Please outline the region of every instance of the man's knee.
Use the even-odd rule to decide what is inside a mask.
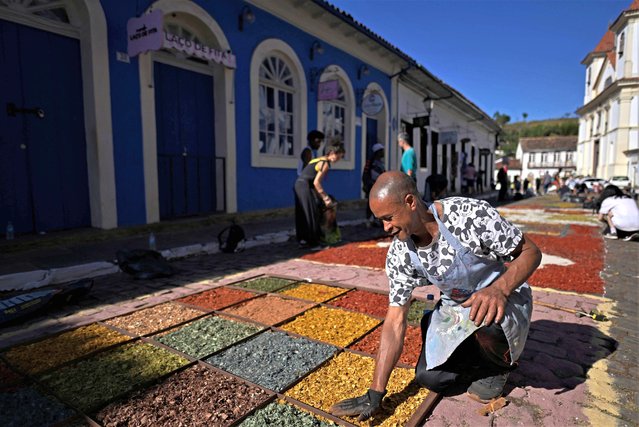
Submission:
[[[458,375],[450,372],[434,370],[430,371],[423,366],[418,365],[415,374],[415,380],[422,386],[434,392],[441,393],[454,383]]]

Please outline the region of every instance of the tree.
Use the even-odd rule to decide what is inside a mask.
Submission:
[[[499,111],[496,111],[493,115],[493,119],[501,126],[503,126],[510,122],[511,118],[509,115],[499,113]]]
[[[523,121],[525,122],[528,116],[528,113],[524,112],[523,114],[522,112]]]

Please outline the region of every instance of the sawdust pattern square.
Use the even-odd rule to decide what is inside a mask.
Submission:
[[[238,286],[243,288],[256,290],[264,292],[273,292],[284,287],[289,285],[295,282],[294,280],[272,277],[260,277],[262,278],[253,279],[248,281],[235,284],[234,286]]]
[[[333,247],[317,252],[306,254],[300,258],[324,263],[333,264],[350,265],[363,266],[381,269],[385,268],[386,255],[388,251],[388,247],[383,244],[389,241],[386,237],[384,239],[350,243],[337,247]]]
[[[267,426],[290,427],[324,427],[337,426],[333,422],[317,418],[309,413],[304,411],[293,405],[288,404],[283,401],[279,401],[271,403],[265,407],[260,409],[239,424],[240,427],[262,427]]]
[[[319,409],[328,412],[331,406],[341,400],[362,395],[367,391],[371,383],[374,369],[374,359],[347,352],[342,352],[321,368],[308,376],[286,392],[285,395]],[[395,368],[387,385],[387,394],[382,404],[382,410],[370,420],[361,423],[352,417],[342,417],[348,422],[362,426],[376,425],[383,426],[404,426],[430,392],[426,389],[420,387],[412,381],[414,377],[414,369]]]
[[[122,393],[129,392],[143,383],[154,380],[187,364],[189,361],[166,350],[149,344],[137,342],[123,345],[88,358],[80,360],[41,376],[40,381],[56,395],[85,413],[104,404]]]
[[[176,301],[199,307],[208,310],[218,310],[255,296],[255,294],[250,292],[223,287],[214,289],[179,299]]]
[[[235,378],[213,371],[197,364],[177,373],[148,389],[137,392],[128,399],[113,403],[97,413],[96,419],[106,427],[124,426],[225,426],[229,425],[248,412],[268,399],[269,395],[264,391]]]
[[[36,374],[60,365],[106,347],[132,339],[131,338],[99,324],[92,324],[33,343],[12,348],[3,355],[10,365],[23,372],[30,374]]]
[[[603,241],[596,228],[577,225],[570,225],[570,231],[565,237],[543,235],[531,233],[530,237],[540,249],[544,253],[570,259],[574,264],[568,266],[548,265],[536,270],[528,281],[531,285],[568,291],[597,294],[603,294],[604,288],[604,282],[600,275],[603,270],[604,255]]]
[[[159,336],[153,337],[159,342],[184,353],[196,359],[200,358],[226,347],[251,335],[258,332],[261,328],[254,325],[231,320],[216,316],[214,317],[206,317],[164,333]]]
[[[304,338],[292,337],[281,332],[266,332],[249,340],[225,350],[205,360],[210,364],[266,388],[279,392],[299,377],[303,376],[330,357],[337,351],[336,347],[311,341]]]
[[[348,291],[349,290],[337,287],[314,283],[309,284],[302,284],[279,291],[281,294],[301,299],[317,302],[319,303],[324,302]]]
[[[408,316],[408,322],[410,323],[419,325],[420,323],[427,305],[424,301],[417,300],[413,300],[409,309]]]
[[[104,323],[127,331],[135,335],[146,335],[184,322],[204,314],[204,311],[189,308],[175,303],[169,302],[134,312],[130,314],[121,316],[107,320]]]
[[[42,392],[39,388],[32,386],[15,387],[11,389],[6,389],[0,386],[0,405],[1,423],[3,427],[42,426],[53,426],[75,415],[75,411],[58,401],[53,397]]]
[[[312,309],[295,319],[281,326],[280,329],[291,332],[320,341],[342,347],[346,346],[366,333],[376,326],[380,324],[380,320],[376,319],[364,314],[349,312],[343,310],[324,307]]]
[[[399,361],[408,365],[416,366],[419,357],[422,344],[421,333],[421,328],[419,327],[408,325],[404,339],[404,346]],[[351,349],[359,351],[375,356],[379,348],[380,339],[381,337],[382,327],[381,325],[361,340],[348,347]]]
[[[315,304],[311,302],[306,302],[282,298],[271,295],[254,299],[238,305],[223,310],[223,312],[247,318],[257,322],[269,325],[273,325],[296,315],[306,310]]]
[[[354,290],[337,299],[326,303],[329,305],[352,310],[378,317],[384,318],[388,309],[389,303],[389,298],[387,294],[381,294],[360,290]]]

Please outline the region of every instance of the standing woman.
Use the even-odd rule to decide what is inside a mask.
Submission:
[[[322,183],[332,164],[343,158],[346,151],[342,142],[333,142],[325,148],[325,155],[312,160],[305,167],[294,184],[295,204],[296,237],[300,246],[318,250],[321,238],[321,229],[320,225],[321,217],[320,207],[322,203],[327,207],[332,207],[333,201],[323,188]]]

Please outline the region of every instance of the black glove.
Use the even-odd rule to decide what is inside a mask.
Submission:
[[[369,418],[380,408],[382,399],[386,395],[387,391],[380,392],[370,389],[365,394],[359,397],[346,399],[336,403],[329,410],[334,416],[355,416],[359,414],[358,421],[363,421]]]

